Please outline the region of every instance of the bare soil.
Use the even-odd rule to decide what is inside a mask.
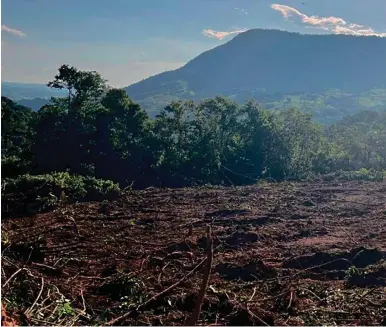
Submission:
[[[150,189],[128,192],[117,201],[99,203],[95,202],[64,206],[55,211],[30,217],[9,219],[2,222],[2,283],[8,282],[3,288],[2,301],[7,306],[7,314],[23,324],[69,324],[78,325],[105,324],[125,313],[130,313],[114,324],[121,325],[181,325],[194,308],[195,299],[203,276],[204,264],[174,288],[144,305],[150,298],[166,289],[192,271],[205,257],[206,238],[205,231],[208,224],[212,226],[215,251],[213,267],[199,323],[207,325],[316,325],[327,324],[350,325],[386,325],[386,183],[356,182],[322,182],[318,183],[295,183],[263,184],[236,188],[210,187],[175,189]],[[62,300],[69,304],[63,311]]]

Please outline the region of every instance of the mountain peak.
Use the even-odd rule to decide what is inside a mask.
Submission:
[[[386,87],[386,39],[374,36],[360,36],[325,34],[303,34],[270,29],[252,29],[239,34],[229,41],[198,56],[179,69],[157,75],[127,87],[128,95],[151,111],[158,110],[172,100],[185,99],[197,100],[218,95],[236,96],[241,93],[255,98],[257,90],[264,90],[271,93],[324,92],[330,89],[336,89],[346,92],[358,92],[378,87]]]

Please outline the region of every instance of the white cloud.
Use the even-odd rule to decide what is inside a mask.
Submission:
[[[247,31],[247,29],[242,29],[230,31],[218,31],[210,29],[206,29],[202,31],[202,34],[208,37],[216,38],[219,40],[221,40],[228,36],[241,33]]]
[[[235,7],[234,9],[233,7],[234,10],[242,13],[246,15],[248,15],[248,14],[247,10],[246,10],[242,8]]]
[[[25,33],[19,30],[15,29],[13,29],[5,25],[2,25],[1,28],[1,30],[7,33],[20,37],[25,37],[26,35]]]
[[[332,25],[342,24],[345,25],[346,23],[342,18],[336,17],[327,17],[309,16],[305,15],[307,14],[302,13],[296,9],[295,8],[284,5],[276,4],[274,4],[270,7],[273,9],[280,12],[284,17],[288,19],[290,17],[296,16],[301,19],[302,23],[310,24],[316,26],[323,26],[331,24]]]
[[[373,36],[386,37],[386,32],[376,32],[370,27],[366,27],[359,25],[355,24],[351,24],[347,26],[349,27],[338,25],[334,27],[332,31],[337,34],[346,34],[350,35],[367,36]]]
[[[301,24],[309,25],[305,27],[312,27],[322,29],[337,34],[343,34],[363,36],[373,36],[386,37],[386,32],[378,32],[374,31],[371,27],[367,27],[359,24],[351,23],[346,22],[343,18],[334,16],[326,17],[313,16],[309,16],[292,7],[284,5],[276,4],[272,4],[271,8],[281,13],[285,19],[294,18],[300,20]]]

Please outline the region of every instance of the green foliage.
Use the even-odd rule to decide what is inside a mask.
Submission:
[[[373,111],[362,111],[355,115],[346,117],[341,121],[334,125],[326,129],[325,134],[334,146],[334,157],[333,170],[337,170],[341,169],[348,170],[357,170],[362,168],[382,170],[386,169],[386,113],[380,113]]]
[[[281,143],[283,144],[281,156],[284,156],[283,169],[283,173],[285,177],[294,178],[304,178],[308,177],[310,173],[315,171],[322,155],[324,150],[323,146],[325,141],[323,137],[321,127],[311,120],[311,115],[305,114],[295,109],[290,109],[279,113],[280,126],[278,132],[281,139]]]
[[[32,155],[31,151],[32,140],[34,136],[34,123],[36,115],[31,109],[21,106],[6,98],[2,97],[1,102],[1,138],[2,160],[2,176],[9,177],[13,177],[26,172],[31,168],[31,163]]]
[[[345,279],[348,280],[356,276],[360,276],[364,273],[362,271],[355,266],[351,266],[346,270],[345,275]]]
[[[330,177],[331,179],[340,180],[352,180],[373,181],[382,181],[386,179],[386,170],[380,170],[361,168],[362,169],[351,171],[347,171],[341,170],[333,173]]]
[[[68,301],[66,301],[60,304],[58,311],[59,318],[63,316],[74,316],[75,314],[75,312],[71,305]]]
[[[117,184],[110,180],[106,180],[98,179],[94,177],[87,176],[83,178],[83,187],[85,191],[85,199],[89,200],[98,201],[105,199],[110,199],[108,200],[115,199],[119,195],[120,191],[118,184]]]
[[[2,154],[1,167],[2,176],[7,177],[15,177],[21,174],[25,174],[26,173],[30,170],[31,162],[25,158],[24,159],[18,156],[14,155],[9,156],[3,155]]]
[[[67,172],[61,172],[52,174],[38,175],[22,175],[14,179],[7,179],[3,180],[2,205],[2,214],[35,213],[52,209],[59,206],[61,199],[63,193],[70,202],[91,200],[112,199],[116,198],[120,192],[118,185],[110,181],[99,180],[93,177],[87,177],[72,175]]]
[[[318,175],[330,174],[330,178],[343,179],[381,180],[385,177],[386,163],[386,114],[374,111],[363,111],[348,117],[331,126],[323,126],[314,122],[311,115],[289,106],[290,101],[280,110],[266,110],[251,100],[242,105],[223,97],[217,97],[196,103],[192,101],[172,102],[162,110],[155,119],[150,119],[142,108],[131,100],[124,90],[109,88],[98,73],[83,71],[63,64],[59,69],[58,75],[48,85],[56,89],[65,89],[68,96],[64,98],[53,98],[50,104],[43,107],[36,113],[2,97],[2,165],[4,182],[3,189],[3,211],[8,212],[37,212],[54,208],[59,203],[62,192],[71,201],[100,200],[113,197],[118,194],[117,182],[124,188],[129,185],[139,188],[150,186],[179,187],[189,185],[217,184],[234,185],[253,183],[262,178],[278,180],[289,179],[294,180],[305,179]],[[337,91],[327,93],[329,97],[343,96]],[[382,95],[379,90],[372,98]],[[182,83],[179,87],[183,89],[187,86]]]

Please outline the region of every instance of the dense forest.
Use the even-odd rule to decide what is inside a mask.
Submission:
[[[341,176],[372,179],[383,179],[386,168],[386,114],[374,111],[362,111],[327,127],[312,121],[311,115],[292,108],[266,110],[253,101],[246,101],[242,106],[224,97],[217,97],[196,103],[192,101],[170,103],[154,119],[150,119],[144,110],[130,99],[124,90],[111,88],[98,72],[79,70],[64,64],[48,86],[54,89],[66,90],[66,98],[56,98],[36,112],[2,96],[2,143],[3,213],[10,213],[41,210],[54,206],[64,200],[101,199],[117,195],[121,187],[145,188],[149,186],[170,187],[209,184],[239,185],[253,183],[262,178],[299,180],[334,173]],[[25,199],[35,201],[35,208],[26,208]]]

